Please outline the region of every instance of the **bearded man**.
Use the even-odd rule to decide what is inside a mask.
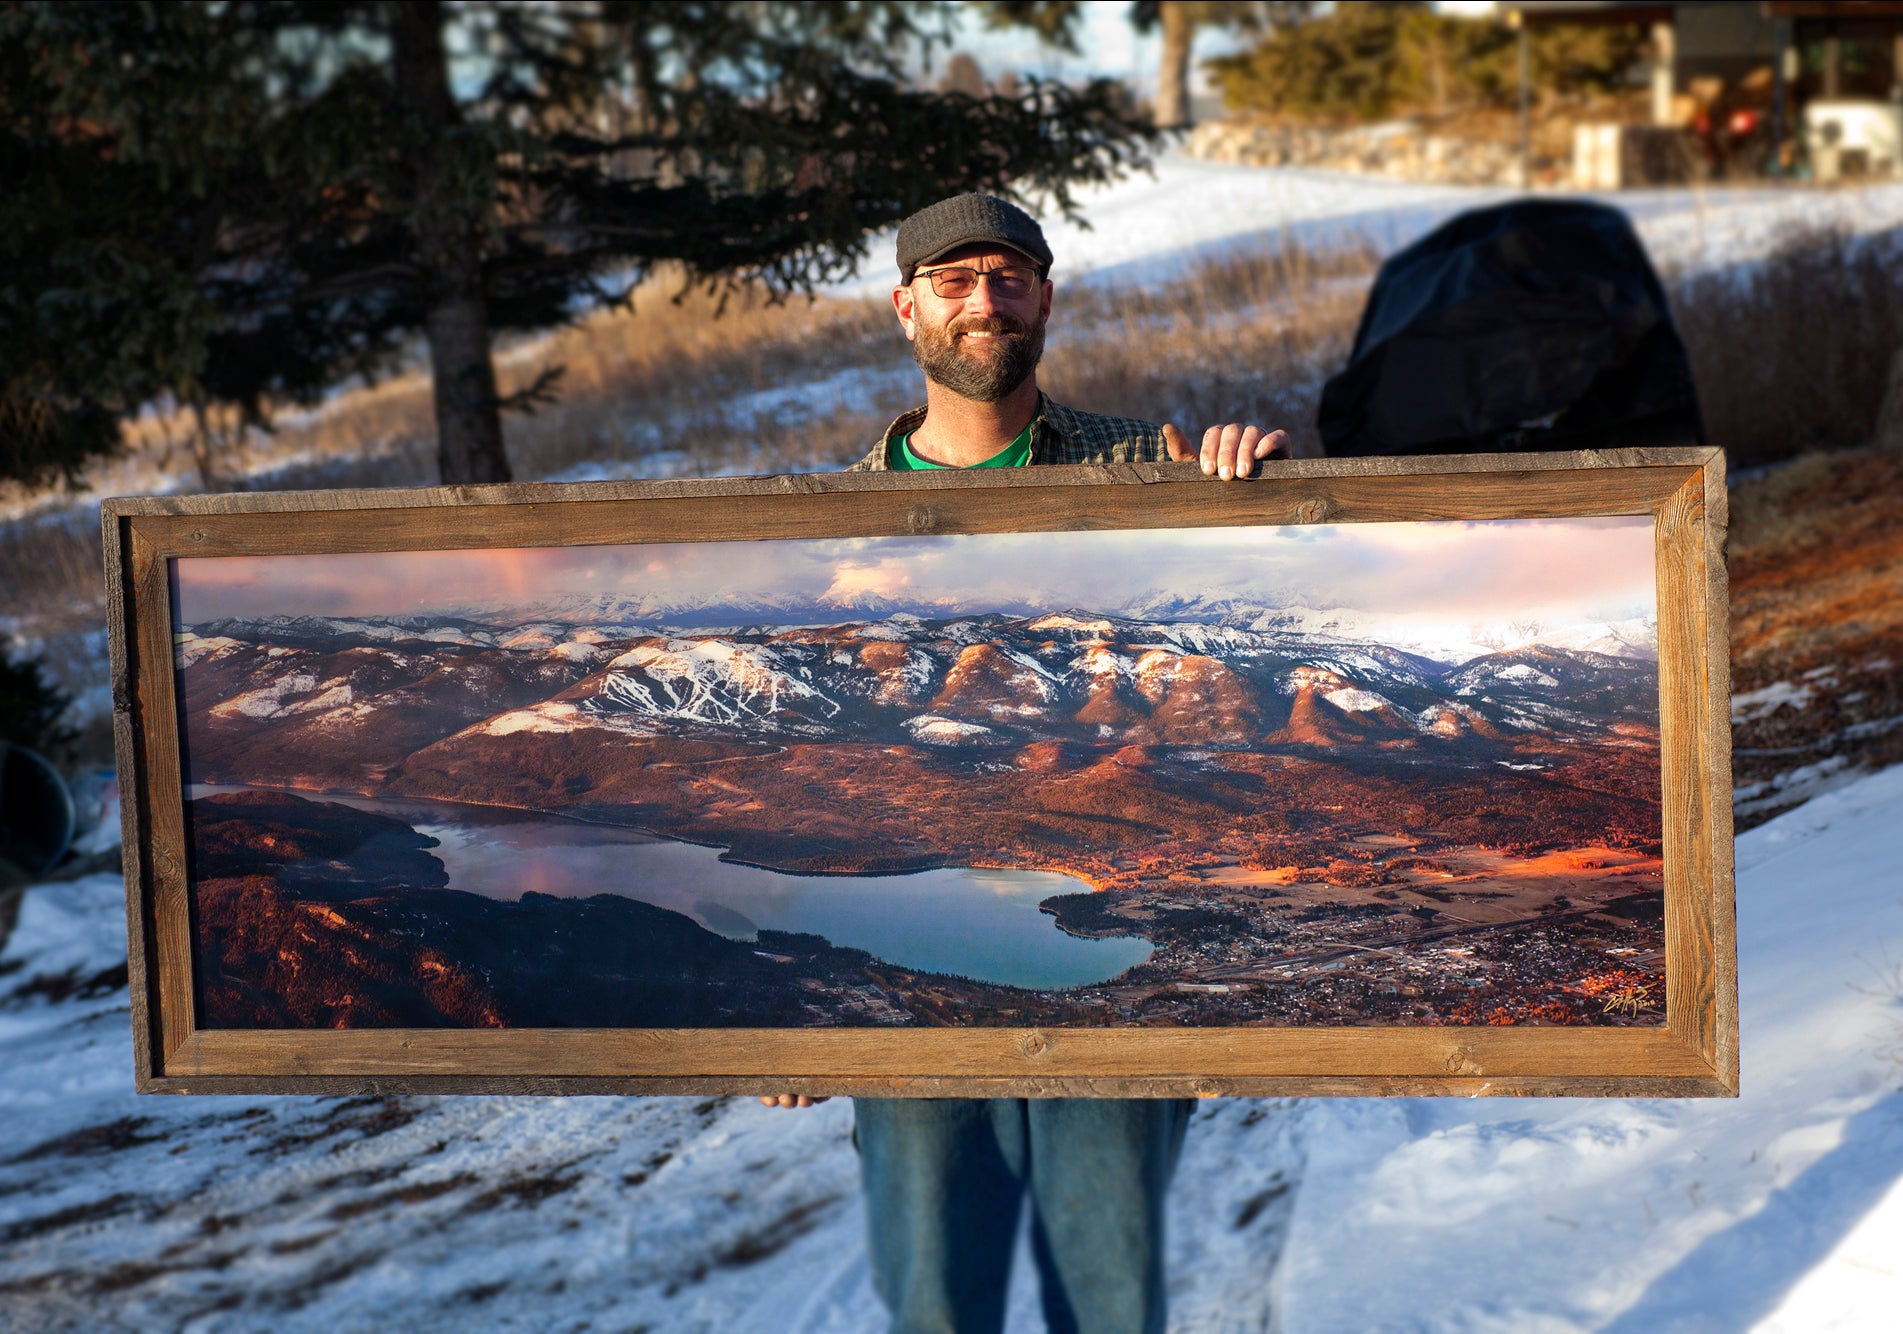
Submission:
[[[873,1283],[903,1334],[1001,1329],[1006,1286],[1023,1197],[1030,1193],[1032,1240],[1046,1322],[1053,1334],[1159,1334],[1164,1327],[1163,1226],[1165,1195],[1194,1103],[1186,1100],[1078,1099],[859,1099],[855,1100],[855,1140],[861,1155]],[[1203,472],[1226,480],[1249,477],[1259,460],[1286,454],[1286,433],[1238,423],[1208,427],[1197,450],[1177,427],[1078,411],[1047,398],[1035,383],[1053,298],[1052,255],[1037,221],[1005,200],[969,193],[941,201],[905,219],[898,233],[894,310],[926,378],[927,403],[900,416],[854,470],[905,470],[1200,459]],[[806,1107],[821,1099],[781,1094],[761,1098],[768,1106]]]
[[[1199,457],[1204,472],[1226,479],[1250,476],[1256,461],[1286,453],[1286,433],[1235,423],[1207,428],[1196,450],[1178,427],[1077,411],[1050,400],[1035,384],[1053,298],[1052,255],[1037,221],[1006,201],[979,193],[943,200],[903,220],[896,249],[901,281],[891,293],[895,311],[926,380],[927,403],[900,416],[855,470],[1017,466],[1037,464],[1185,460]]]

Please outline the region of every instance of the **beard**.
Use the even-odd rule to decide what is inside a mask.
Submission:
[[[1041,359],[1044,343],[1044,322],[1029,325],[1009,314],[985,318],[953,320],[939,327],[919,321],[913,345],[915,360],[927,378],[965,398],[980,402],[995,402],[1009,396],[1028,380]],[[979,340],[958,337],[969,332],[989,332],[996,336]]]

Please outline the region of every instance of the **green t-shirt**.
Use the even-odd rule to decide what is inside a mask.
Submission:
[[[1014,467],[1027,465],[1031,457],[1031,427],[1029,422],[1013,441],[996,454],[982,461],[968,466],[974,468]],[[913,453],[909,445],[910,433],[893,438],[888,454],[888,467],[893,471],[937,470],[952,467],[927,460]]]

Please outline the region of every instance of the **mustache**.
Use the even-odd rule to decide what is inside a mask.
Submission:
[[[950,334],[979,333],[1002,334],[1021,336],[1028,334],[1028,328],[1024,321],[1009,315],[995,315],[987,317],[961,317],[950,322],[947,327]]]

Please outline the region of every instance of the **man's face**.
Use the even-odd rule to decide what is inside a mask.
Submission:
[[[908,337],[913,341],[915,359],[928,378],[963,397],[982,402],[995,402],[1008,396],[1029,380],[1041,357],[1053,285],[1043,278],[1032,283],[1029,291],[1016,297],[999,291],[992,280],[983,280],[965,297],[938,297],[929,276],[935,270],[957,267],[988,274],[998,269],[1036,267],[1034,262],[1014,251],[996,247],[968,246],[921,266],[911,284],[894,288],[894,306]]]

